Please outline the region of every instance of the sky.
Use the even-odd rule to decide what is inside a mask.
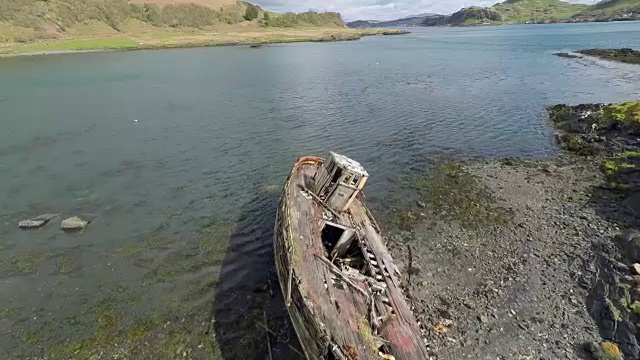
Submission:
[[[490,6],[500,0],[253,0],[267,10],[278,12],[301,12],[312,10],[320,12],[325,11],[331,11],[340,12],[345,21],[364,20],[392,20],[415,14],[428,13],[449,14],[469,6]],[[585,3],[592,4],[598,0],[564,0],[573,3]]]

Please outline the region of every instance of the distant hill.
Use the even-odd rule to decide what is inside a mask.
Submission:
[[[117,31],[124,30],[124,24],[132,20],[140,21],[154,26],[187,27],[197,28],[220,23],[237,23],[245,21],[245,13],[247,8],[255,5],[231,0],[151,0],[147,1],[137,0],[130,1],[122,0],[0,0],[0,22],[4,22],[17,27],[34,29],[44,34],[53,36],[57,33],[63,33],[76,25],[86,25],[103,23]],[[258,15],[263,15],[264,11],[258,7],[254,7],[258,10]]]
[[[344,23],[339,13],[322,13],[308,12],[300,14],[284,14],[268,13],[256,5],[241,1],[231,0],[45,0],[0,0],[0,42],[7,41],[27,42],[40,39],[51,39],[62,38],[66,34],[81,36],[108,32],[110,28],[113,33],[143,31],[145,27],[163,27],[201,29],[220,24],[236,24],[245,23],[257,26],[288,27],[304,26],[309,27],[344,27]]]
[[[446,15],[437,15],[435,16],[427,17],[422,20],[420,26],[429,27],[442,26],[446,26],[450,25],[449,20],[450,16]]]
[[[358,20],[356,21],[348,22],[345,24],[349,27],[354,28],[368,28],[372,27],[377,23],[374,23],[368,20]]]
[[[421,13],[419,14],[415,14],[406,16],[402,18],[400,18],[400,20],[404,19],[419,18],[423,18],[428,17],[437,16],[440,14],[432,13]]]
[[[163,6],[166,5],[194,4],[211,8],[215,9],[219,9],[225,6],[230,6],[236,5],[237,1],[235,0],[130,0],[131,3],[144,4],[155,4]]]
[[[499,12],[489,8],[473,7],[465,8],[449,16],[448,23],[449,25],[458,26],[465,26],[485,23],[500,22],[504,20]]]
[[[488,8],[472,7],[463,9],[449,16],[438,16],[422,19],[421,26],[470,26],[486,24],[548,23],[561,22],[602,21],[623,20],[640,20],[640,0],[605,0],[591,6],[583,4],[573,4],[557,0],[506,0]]]
[[[597,3],[574,15],[573,18],[578,21],[601,21],[624,20],[640,20],[640,0],[606,0]]]
[[[508,0],[494,5],[489,8],[502,14],[503,22],[510,23],[544,22],[568,19],[578,13],[587,9],[589,5],[579,4],[573,4],[557,0]]]
[[[500,13],[490,8],[474,7],[470,7],[468,8],[464,8],[459,11],[454,13],[449,16],[443,16],[429,17],[424,19],[421,24],[423,26],[470,26],[484,24],[502,23],[503,19]]]
[[[358,28],[364,28],[403,27],[424,26],[420,24],[422,24],[425,19],[435,16],[440,16],[433,14],[427,14],[426,16],[408,17],[405,18],[387,21],[380,21],[360,20],[346,23],[347,27]]]

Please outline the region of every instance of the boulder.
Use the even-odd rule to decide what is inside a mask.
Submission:
[[[553,164],[549,164],[543,168],[543,171],[550,174],[554,173],[558,171],[558,167],[555,165]]]
[[[553,54],[559,57],[568,58],[581,58],[581,56],[565,52],[560,52],[559,53],[555,53]]]
[[[640,234],[637,230],[631,229],[626,229],[628,230],[623,230],[620,234],[616,235],[614,239],[629,262],[640,262]]]
[[[24,229],[36,229],[41,227],[54,218],[55,218],[61,215],[59,214],[45,213],[33,218],[21,221],[18,224],[19,228]]]
[[[36,229],[42,227],[48,221],[41,220],[27,219],[29,220],[24,220],[19,222],[18,224],[19,228],[24,229]]]
[[[84,229],[89,223],[88,221],[78,217],[72,217],[62,221],[61,225],[61,229],[65,231],[78,231]]]

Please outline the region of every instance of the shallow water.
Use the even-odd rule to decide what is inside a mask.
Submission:
[[[616,23],[413,29],[409,36],[369,37],[357,42],[271,45],[256,49],[236,47],[82,54],[0,59],[0,301],[0,357],[37,356],[92,352],[91,348],[110,349],[104,353],[132,353],[137,358],[163,358],[167,354],[232,359],[240,356],[264,358],[265,333],[255,334],[255,315],[263,314],[274,329],[284,324],[271,269],[271,231],[274,209],[280,187],[297,155],[339,151],[360,160],[372,175],[366,194],[373,204],[385,194],[395,175],[419,169],[434,155],[459,158],[519,156],[542,157],[557,153],[544,116],[545,106],[556,103],[615,102],[640,98],[640,67],[594,60],[578,60],[553,57],[554,52],[599,47],[640,47],[640,22]],[[89,213],[97,217],[83,233],[61,234],[58,218],[39,231],[19,231],[16,221],[45,212],[59,212],[66,216]],[[136,343],[163,344],[156,354]],[[287,353],[286,345],[272,339],[277,352]]]

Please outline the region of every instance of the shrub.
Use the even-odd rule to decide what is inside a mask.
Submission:
[[[268,26],[277,27],[313,26],[336,27],[343,27],[345,26],[340,14],[332,12],[321,13],[311,12],[307,12],[298,14],[291,13],[287,13],[280,16],[269,19]]]
[[[247,8],[244,17],[245,20],[250,21],[255,19],[258,18],[259,14],[259,8],[256,6],[252,4],[247,4]]]

